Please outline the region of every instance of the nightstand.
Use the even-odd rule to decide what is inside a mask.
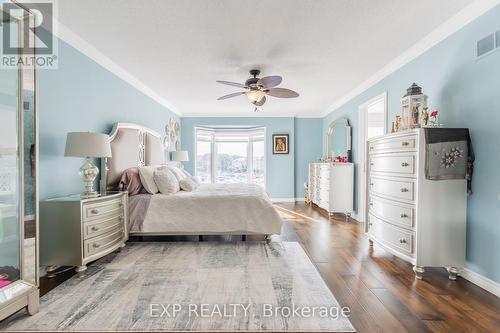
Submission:
[[[124,246],[128,238],[127,225],[127,192],[109,192],[105,194],[91,198],[84,198],[79,195],[74,195],[49,199],[40,202],[40,264],[50,267],[46,270],[49,273],[58,266],[75,266],[78,273],[84,272],[87,268],[87,264],[100,258]]]

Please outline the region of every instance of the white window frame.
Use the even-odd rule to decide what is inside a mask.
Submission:
[[[358,140],[358,152],[357,156],[358,164],[358,172],[357,176],[358,182],[357,187],[359,195],[358,196],[358,205],[357,220],[360,222],[366,222],[366,214],[365,209],[367,193],[366,182],[366,159],[367,113],[369,106],[383,100],[384,104],[384,134],[387,134],[388,110],[387,91],[372,98],[359,106],[358,113],[358,127],[359,131]]]
[[[247,140],[240,140],[247,143],[247,183],[252,184],[253,182],[253,143],[255,142],[262,141],[264,145],[264,189],[266,186],[267,180],[266,137],[266,127],[238,128],[221,128],[199,127],[194,127],[194,168],[193,172],[196,177],[197,173],[197,153],[198,133],[203,132],[210,136],[211,150],[211,164],[210,175],[211,183],[213,184],[217,183],[217,142],[223,142],[225,141],[220,139],[226,136],[237,136],[243,133],[247,134]],[[253,138],[257,135],[264,138],[261,140],[257,140]],[[226,142],[239,142],[239,141],[232,140]]]

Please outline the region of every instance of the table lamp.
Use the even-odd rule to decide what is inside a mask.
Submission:
[[[185,161],[189,161],[188,151],[179,150],[177,151],[172,151],[171,154],[171,160],[174,161],[181,162]],[[182,163],[179,163],[181,168],[183,168],[183,167]]]
[[[81,157],[85,158],[85,163],[79,168],[79,174],[83,181],[85,186],[85,190],[81,195],[85,197],[94,197],[99,194],[94,189],[94,181],[99,173],[98,167],[93,164],[91,158],[96,158],[111,157],[111,150],[109,136],[101,133],[81,132],[68,132],[67,137],[65,151],[65,156],[70,157]]]

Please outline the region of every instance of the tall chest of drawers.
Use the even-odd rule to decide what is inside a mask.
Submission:
[[[41,265],[48,266],[48,273],[58,266],[75,266],[77,272],[81,273],[86,270],[88,263],[98,259],[122,247],[128,238],[126,223],[127,219],[127,192],[114,192],[94,198],[82,198],[78,195],[55,198],[40,202],[40,239],[41,243],[40,254]]]
[[[367,218],[366,229],[371,244],[375,243],[395,255],[413,264],[416,277],[421,280],[426,267],[447,267],[449,274],[449,278],[454,280],[465,262],[467,185],[466,180],[426,180],[425,175],[425,134],[421,129],[375,137],[367,142],[367,198],[366,214]]]
[[[309,163],[308,188],[308,196],[310,201],[319,207],[325,209],[330,215],[334,213],[342,213],[349,217],[353,210],[353,183],[354,169],[352,163]]]

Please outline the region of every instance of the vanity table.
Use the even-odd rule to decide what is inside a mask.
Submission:
[[[335,213],[340,213],[345,214],[347,219],[351,216],[353,209],[354,177],[354,166],[352,162],[333,162],[327,161],[310,163],[308,171],[308,198],[311,203],[327,211],[330,217]],[[341,156],[346,157],[350,161],[351,151],[351,128],[346,118],[340,118],[330,124],[326,137],[327,144],[326,155],[330,158]]]

